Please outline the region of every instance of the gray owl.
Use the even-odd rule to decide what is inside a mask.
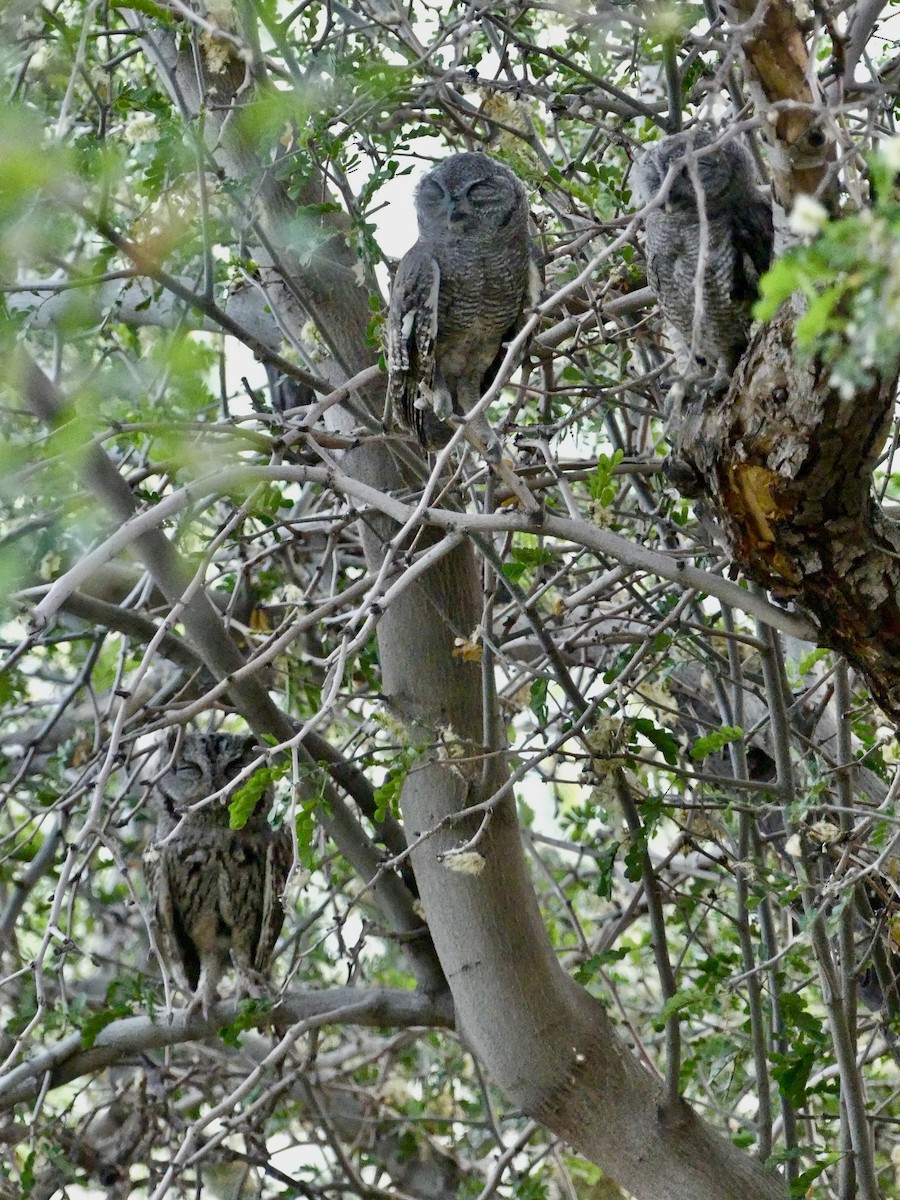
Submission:
[[[662,204],[645,215],[647,278],[659,301],[680,374],[690,379],[714,377],[720,386],[730,378],[747,345],[759,277],[771,264],[773,241],[772,205],[755,184],[751,155],[735,140],[700,156],[696,152],[717,139],[709,130],[695,130],[671,135],[648,147],[637,161],[632,174],[633,199],[641,207],[657,196],[671,166],[678,166]]]
[[[143,859],[153,904],[157,944],[168,966],[193,994],[189,1010],[201,1007],[205,1015],[216,998],[219,981],[232,964],[239,974],[239,991],[258,990],[264,986],[284,914],[280,896],[286,881],[291,859],[291,840],[286,830],[274,831],[267,820],[271,796],[266,792],[242,829],[229,829],[229,795],[201,808],[190,807],[228,784],[257,754],[254,739],[221,733],[186,733],[169,770],[158,780],[150,801],[157,820],[156,833]],[[171,754],[171,746],[162,752],[164,762]]]
[[[418,240],[400,262],[392,288],[387,334],[388,404],[424,444],[441,439],[428,410],[440,421],[467,414],[493,380],[504,355],[503,343],[515,335],[525,309],[537,300],[540,282],[525,189],[512,171],[481,153],[469,152],[450,156],[422,179],[417,191]],[[499,459],[500,444],[485,419],[473,426],[493,457]]]

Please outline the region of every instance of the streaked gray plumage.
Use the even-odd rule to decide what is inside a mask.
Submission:
[[[770,266],[773,242],[772,204],[754,183],[752,158],[735,139],[705,154],[696,153],[716,140],[714,133],[699,129],[667,136],[644,151],[631,173],[634,205],[643,207],[659,193],[670,168],[680,162],[663,203],[646,214],[645,220],[648,281],[656,293],[681,376],[730,378],[748,343],[752,305],[756,297],[759,277]]]
[[[200,808],[190,807],[230,783],[258,752],[253,739],[221,733],[185,733],[171,768],[157,781],[150,803],[157,819],[156,834],[144,856],[148,888],[153,901],[157,944],[167,964],[194,995],[189,1008],[201,1006],[205,1014],[216,997],[219,981],[232,965],[237,969],[241,991],[265,985],[284,914],[280,896],[286,881],[291,855],[291,840],[286,830],[274,831],[266,820],[272,796],[267,792],[260,800],[242,829],[229,829],[229,795]],[[162,764],[171,756],[172,746],[161,750]]]
[[[461,153],[449,157],[422,179],[417,191],[418,240],[400,262],[392,288],[387,335],[388,404],[424,444],[439,435],[428,409],[441,421],[468,413],[491,383],[503,358],[502,344],[514,335],[526,308],[536,300],[540,281],[529,225],[529,211],[524,187],[511,170],[480,153]],[[485,420],[474,428],[495,455],[499,451],[498,441]]]

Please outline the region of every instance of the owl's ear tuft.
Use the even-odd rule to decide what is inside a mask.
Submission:
[[[183,726],[177,725],[168,727],[159,733],[156,744],[155,762],[157,769],[166,769],[173,759],[179,753],[185,737],[185,730]]]

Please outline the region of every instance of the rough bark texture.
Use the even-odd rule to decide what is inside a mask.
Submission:
[[[800,353],[794,345],[795,310],[788,304],[755,338],[724,401],[707,407],[698,399],[687,404],[675,457],[689,462],[699,476],[714,516],[726,533],[736,562],[743,572],[810,619],[819,632],[819,643],[841,652],[863,672],[880,704],[897,719],[900,711],[900,527],[882,515],[872,494],[872,473],[885,439],[895,397],[896,379],[880,380],[870,390],[843,397],[831,386],[826,366]]]

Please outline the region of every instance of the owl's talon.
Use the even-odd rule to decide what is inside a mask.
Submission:
[[[438,419],[445,422],[449,421],[453,414],[453,407],[451,398],[447,395],[435,393],[433,397],[433,412]]]

